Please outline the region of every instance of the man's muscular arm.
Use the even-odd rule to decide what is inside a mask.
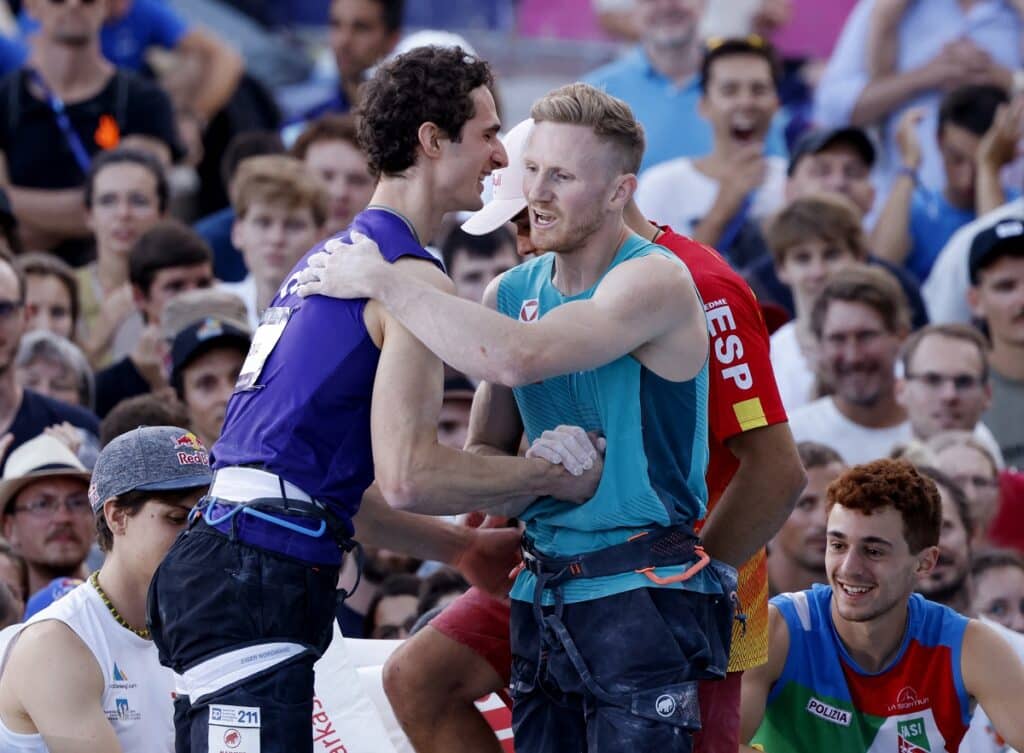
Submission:
[[[1021,714],[1021,700],[1024,696],[1024,664],[1003,638],[993,628],[973,619],[968,625],[964,635],[961,659],[961,667],[964,684],[969,694],[974,697],[985,711],[995,730],[1006,742],[1009,747],[1018,750],[1024,750],[1024,718]]]
[[[504,596],[507,592],[509,571],[519,562],[520,533],[513,528],[480,529],[457,525],[429,516],[396,509],[389,505],[375,484],[365,492],[358,512],[353,521],[357,540],[365,546],[393,549],[418,559],[439,561],[457,568],[471,583],[496,596]]]
[[[371,297],[381,302],[393,316],[439,357],[457,369],[493,383],[515,386],[533,383],[557,375],[596,368],[659,342],[672,342],[673,349],[664,369],[655,370],[663,377],[681,382],[697,375],[707,356],[707,332],[702,309],[688,270],[672,260],[655,255],[627,261],[608,272],[592,298],[561,305],[536,322],[522,323],[461,298],[407,273],[409,268],[385,263],[372,239],[360,239],[354,247],[339,246],[341,252],[316,254],[300,278],[300,295],[322,294],[343,298]]]
[[[482,456],[514,456],[518,454],[524,429],[512,389],[502,385],[482,382],[474,395],[466,444],[466,450]],[[558,444],[554,452],[547,453],[547,460],[568,466],[573,465],[580,471],[581,451],[596,458],[598,454],[584,434],[572,453],[563,441],[568,435],[563,434],[555,440]],[[506,517],[519,517],[534,500],[523,499],[487,508],[488,514]],[[497,310],[497,292],[501,277],[486,289],[482,304],[492,310]],[[532,448],[528,455],[534,455]]]
[[[740,753],[752,753],[755,749],[749,746],[750,741],[763,721],[769,694],[772,686],[781,675],[784,668],[789,648],[789,633],[785,619],[774,606],[769,605],[769,646],[767,663],[744,672],[741,693],[740,720]]]
[[[726,440],[726,446],[738,459],[739,467],[709,516],[701,534],[706,550],[716,558],[739,568],[773,537],[785,522],[806,482],[805,476],[788,423],[781,423],[744,432]]]
[[[121,753],[122,749],[102,707],[102,697],[105,685],[103,675],[92,653],[77,635],[61,622],[45,621],[28,628],[18,637],[5,668],[0,697],[4,722],[12,731],[31,734],[34,730],[41,734],[50,753]],[[8,715],[8,711],[12,706],[21,710]]]
[[[388,502],[400,508],[428,514],[452,514],[500,504],[521,502],[547,495],[570,501],[585,501],[593,495],[600,477],[599,465],[577,477],[570,474],[561,467],[536,458],[482,457],[444,447],[437,442],[437,425],[443,394],[443,368],[441,362],[396,320],[386,313],[382,314],[383,341],[374,387],[371,414],[374,463],[377,482]],[[395,264],[408,271],[404,275],[436,291],[443,298],[450,298],[451,283],[437,268],[416,260],[401,260]],[[366,308],[371,313],[374,302]]]

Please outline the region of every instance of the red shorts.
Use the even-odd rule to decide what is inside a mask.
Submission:
[[[702,681],[698,683],[700,711],[702,729],[693,735],[693,753],[736,753],[739,747],[741,686],[742,671],[728,673],[725,679],[716,681]]]
[[[428,624],[447,637],[469,648],[487,661],[502,679],[503,688],[507,688],[511,681],[510,606],[508,600],[499,600],[473,586],[454,601]]]
[[[487,661],[502,679],[504,689],[511,682],[510,605],[507,600],[499,600],[474,587],[460,596],[430,622],[431,626],[447,637],[469,648]],[[741,672],[729,672],[724,680],[698,682],[702,730],[694,735],[693,753],[736,753],[739,745],[740,719]]]

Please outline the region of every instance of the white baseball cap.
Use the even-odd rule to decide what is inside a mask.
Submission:
[[[519,123],[506,134],[502,140],[508,156],[509,163],[507,167],[495,171],[491,173],[492,197],[484,207],[475,213],[461,226],[462,230],[471,235],[484,235],[497,229],[514,217],[528,205],[523,190],[523,184],[525,173],[523,162],[523,153],[526,141],[535,123],[531,117]]]
[[[467,54],[477,57],[477,53],[470,43],[462,36],[456,33],[438,29],[424,29],[403,37],[387,57],[388,60],[417,48],[427,46],[433,46],[445,48],[461,47]]]

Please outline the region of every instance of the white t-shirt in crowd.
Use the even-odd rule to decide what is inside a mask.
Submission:
[[[922,286],[921,290],[931,322],[937,324],[954,322],[971,323],[971,313],[967,300],[967,292],[970,285],[968,264],[970,247],[977,234],[1008,218],[1024,218],[1024,196],[1000,207],[959,228],[949,240],[939,254],[927,279]]]
[[[831,396],[818,399],[789,414],[789,424],[796,441],[814,441],[830,447],[837,451],[848,465],[860,464],[888,456],[895,445],[909,442],[913,436],[909,420],[895,426],[883,428],[871,428],[862,426],[845,417],[837,408]]]
[[[864,427],[850,420],[840,412],[831,396],[825,396],[792,411],[787,407],[790,428],[796,441],[814,441],[828,446],[837,451],[847,464],[854,465],[889,456],[896,444],[906,444],[915,438],[909,420],[895,426],[883,428]],[[978,422],[973,430],[974,438],[991,451],[998,467],[1003,468],[1002,457],[992,434],[983,423]]]
[[[248,322],[253,331],[259,326],[259,320],[262,312],[258,312],[257,301],[257,288],[255,278],[250,274],[238,282],[222,282],[218,285],[219,289],[237,296],[245,303],[247,312]]]
[[[696,169],[690,158],[679,158],[650,167],[640,175],[636,198],[638,206],[645,215],[658,223],[671,225],[676,231],[685,235],[692,235],[696,227],[712,207],[719,191],[719,183]],[[755,193],[750,212],[750,218],[763,218],[779,209],[784,202],[784,187],[786,179],[786,161],[779,157],[766,157],[767,169],[765,180]]]
[[[815,381],[813,365],[807,360],[798,342],[796,324],[791,321],[782,326],[770,336],[770,360],[783,404],[788,414],[809,403],[812,399]]]

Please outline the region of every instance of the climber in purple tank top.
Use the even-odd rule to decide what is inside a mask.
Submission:
[[[210,492],[159,568],[150,591],[149,620],[162,663],[180,674],[175,716],[178,749],[201,753],[219,749],[228,733],[245,749],[273,753],[312,751],[313,664],[330,643],[340,553],[353,547],[352,537],[431,558],[454,532],[420,516],[393,510],[386,504],[433,515],[484,509],[515,514],[540,495],[581,502],[595,494],[602,467],[600,455],[581,430],[564,430],[561,441],[573,451],[557,466],[537,457],[480,457],[439,446],[436,431],[442,398],[443,364],[375,302],[298,298],[294,289],[306,258],[301,260],[263,316],[228,409],[220,440],[211,450],[215,477]],[[422,243],[434,236],[445,212],[480,209],[483,176],[506,165],[487,64],[458,49],[416,48],[382,67],[366,87],[359,137],[379,182],[370,205],[339,238],[356,231],[377,241],[387,260],[428,283],[450,292],[452,284]],[[339,241],[335,238],[311,250],[310,254]],[[468,555],[448,557],[464,563]]]

